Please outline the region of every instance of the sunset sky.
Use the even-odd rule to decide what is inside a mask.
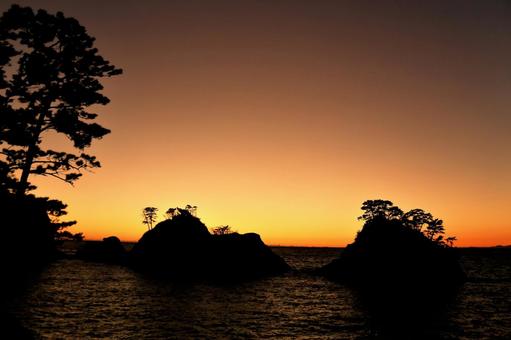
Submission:
[[[89,240],[115,235],[126,241],[137,241],[146,229],[142,223],[141,210],[148,205],[158,207],[162,213],[171,206],[198,205],[198,215],[209,228],[226,223],[239,232],[257,232],[270,245],[346,246],[362,226],[357,220],[363,200],[379,198],[389,199],[405,210],[421,208],[444,220],[448,235],[458,236],[458,246],[511,244],[511,3],[504,1],[89,1],[17,1],[21,4],[75,17],[94,36],[101,55],[123,69],[125,74],[104,81],[104,93],[113,101],[108,106],[95,108],[100,123],[113,131],[87,151],[100,159],[103,167],[85,175],[73,187],[50,178],[31,179],[38,187],[35,193],[60,199],[68,204],[69,218],[79,220],[72,232],[82,231]],[[59,136],[48,136],[48,143],[68,150],[69,142]],[[0,0],[0,9],[3,13],[12,3]]]

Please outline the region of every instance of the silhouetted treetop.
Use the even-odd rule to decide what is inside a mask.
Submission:
[[[432,222],[433,216],[429,213],[428,213],[421,209],[413,209],[403,215],[402,219],[405,225],[413,229],[421,231],[424,226]]]
[[[142,223],[146,224],[148,228],[148,230],[152,230],[153,226],[157,219],[157,214],[158,208],[154,207],[145,207],[142,212],[143,219]]]
[[[61,218],[67,214],[67,210],[66,212],[67,205],[62,202],[63,201],[53,199],[45,198],[38,198],[45,204],[46,210],[56,234],[56,239],[68,238],[70,235],[74,238],[79,238],[78,234],[73,234],[66,230],[63,230],[74,225],[78,222],[74,221],[61,221]]]
[[[168,208],[166,212],[165,213],[165,217],[168,219],[172,219],[175,217],[182,215],[188,215],[192,216],[197,217],[197,206],[193,206],[189,204],[188,204],[183,208],[178,207],[172,208]]]
[[[233,231],[231,227],[227,225],[223,225],[225,226],[219,226],[211,229],[211,233],[214,235],[226,235],[234,233],[236,231]]]
[[[80,177],[83,169],[99,167],[100,163],[94,156],[84,153],[83,149],[90,146],[94,139],[98,139],[109,133],[109,130],[92,121],[97,117],[96,113],[88,111],[89,106],[97,104],[106,105],[110,100],[100,92],[103,88],[99,79],[120,74],[122,71],[100,56],[94,45],[94,39],[76,19],[66,17],[60,12],[54,15],[42,10],[35,12],[30,8],[14,5],[0,17],[0,116],[0,138],[2,171],[9,180],[15,181],[18,194],[23,195],[29,187],[28,180],[30,174],[50,176],[72,183]],[[80,152],[76,154],[41,147],[44,135],[48,130],[64,134]]]
[[[364,212],[358,219],[368,221],[379,217],[387,219],[398,219],[402,217],[403,211],[396,206],[395,207],[391,201],[378,199],[376,200],[368,200],[364,202],[361,208]]]
[[[405,213],[398,207],[388,200],[377,199],[364,201],[361,208],[364,212],[358,219],[363,220],[367,223],[380,219],[397,221],[404,227],[420,232],[430,240],[444,246],[452,246],[456,238],[452,237],[444,238],[445,228],[443,225],[443,221],[434,217],[431,213],[426,212],[422,209],[413,209]]]

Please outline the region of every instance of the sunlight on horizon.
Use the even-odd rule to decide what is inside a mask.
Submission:
[[[84,175],[73,187],[49,178],[30,179],[39,187],[35,193],[60,199],[69,205],[69,218],[79,220],[73,230],[95,240],[114,234],[126,241],[137,241],[145,231],[140,211],[147,206],[157,206],[162,214],[170,206],[198,205],[198,216],[211,228],[225,223],[240,232],[257,232],[269,244],[305,246],[344,246],[352,241],[362,224],[356,220],[363,200],[385,198],[405,210],[421,208],[444,220],[447,234],[457,236],[459,246],[511,244],[511,227],[507,213],[511,193],[510,120],[511,66],[511,27],[507,13],[496,6],[478,4],[456,12],[447,4],[423,4],[420,8],[376,5],[374,11],[362,11],[355,3],[335,3],[288,5],[210,4],[199,7],[185,3],[154,3],[155,9],[150,13],[143,3],[102,3],[102,11],[84,3],[21,1],[22,5],[47,8],[51,13],[59,10],[79,20],[96,39],[100,54],[124,70],[124,75],[102,82],[111,104],[94,108],[100,124],[113,131],[86,151],[100,159],[102,167]],[[47,141],[66,148],[58,136]],[[112,12],[116,15],[115,26],[111,20]]]

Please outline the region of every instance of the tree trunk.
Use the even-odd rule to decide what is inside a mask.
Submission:
[[[27,153],[24,166],[23,167],[22,172],[18,186],[17,192],[16,192],[18,197],[24,196],[27,189],[28,183],[28,176],[29,176],[34,157],[35,153],[35,148],[36,144],[32,143],[29,147]]]
[[[23,166],[22,172],[16,194],[19,197],[23,197],[27,189],[28,183],[28,179],[35,156],[40,134],[41,134],[43,124],[46,116],[47,110],[44,109],[40,114],[38,118],[32,142],[29,146],[26,155],[25,162]]]

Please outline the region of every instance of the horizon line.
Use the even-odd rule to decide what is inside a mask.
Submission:
[[[348,244],[342,246],[314,245],[293,245],[271,244],[266,245],[272,247],[280,247],[303,248],[345,248]],[[493,245],[472,245],[458,246],[454,246],[454,248],[501,248],[511,247],[511,244],[497,244]],[[104,239],[85,239],[81,242],[85,242],[89,241],[94,242],[100,242]],[[121,240],[120,238],[121,243],[132,243],[137,244],[138,240],[134,241],[128,240]],[[70,242],[74,242],[73,240],[69,240]]]

